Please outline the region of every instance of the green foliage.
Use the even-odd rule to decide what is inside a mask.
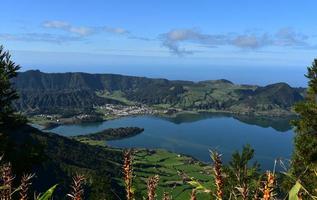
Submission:
[[[13,78],[17,76],[17,72],[20,68],[20,66],[15,64],[11,59],[10,53],[9,52],[4,50],[3,46],[0,46],[0,126],[10,125],[14,125],[16,120],[18,123],[21,119],[21,123],[23,121],[19,116],[19,118],[14,114],[15,112],[12,106],[13,101],[17,99],[18,99],[18,95],[16,91],[12,86],[11,81]]]
[[[203,191],[204,192],[208,190],[207,188],[197,181],[192,178],[191,181],[188,181],[188,184],[192,186],[195,190],[199,191]]]
[[[96,133],[92,133],[87,135],[82,135],[74,136],[73,138],[79,141],[83,141],[87,140],[92,141],[101,141],[105,142],[107,140],[112,140],[121,139],[125,138],[132,137],[143,132],[144,130],[143,128],[135,127],[123,127],[121,128],[112,128],[106,129],[102,131]]]
[[[294,110],[299,114],[300,118],[299,120],[295,120],[293,123],[296,129],[296,132],[300,133],[315,134],[317,133],[317,105],[315,102],[307,100],[307,101],[296,104]]]
[[[178,156],[177,154],[162,150],[137,150],[134,156],[133,168],[134,168],[134,186],[136,190],[135,195],[136,199],[143,199],[146,195],[146,182],[147,178],[156,174],[160,176],[160,182],[157,191],[157,199],[162,199],[164,191],[168,193],[175,199],[189,199],[192,189],[198,187],[199,190],[197,196],[202,200],[210,200],[210,194],[205,193],[203,188],[210,190],[213,185],[213,178],[211,174],[212,167],[201,163],[186,156]],[[192,182],[192,185],[188,184]]]
[[[298,180],[296,183],[289,192],[289,198],[287,199],[292,200],[299,200],[298,195],[297,195],[302,187],[302,186]]]
[[[294,109],[299,116],[299,119],[293,122],[296,131],[295,142],[294,140],[295,147],[292,162],[292,172],[295,177],[299,177],[303,185],[312,195],[316,195],[317,182],[317,178],[315,174],[317,163],[317,97],[317,60],[315,59],[311,67],[308,67],[308,72],[306,76],[309,79],[308,84],[307,96],[304,102],[296,104],[295,109]]]
[[[86,109],[93,110],[95,106],[100,106],[107,103],[118,104],[122,104],[141,103],[153,106],[165,105],[165,108],[180,108],[190,110],[200,110],[223,111],[239,113],[260,113],[270,115],[275,115],[290,114],[291,106],[296,102],[303,99],[302,94],[302,89],[293,88],[284,83],[279,83],[270,85],[263,87],[247,85],[236,85],[227,80],[205,81],[196,83],[188,81],[171,81],[164,79],[155,79],[107,74],[64,73],[58,73],[50,74],[37,71],[28,71],[19,74],[14,82],[22,98],[15,104],[18,109],[31,113],[39,113],[60,114],[64,109],[68,110],[73,108],[75,110]]]
[[[48,200],[52,199],[53,195],[54,192],[57,186],[58,185],[55,185],[53,186],[49,189],[42,195],[36,200]]]
[[[94,91],[86,90],[75,89],[71,90],[65,90],[55,91],[29,90],[25,91],[21,90],[19,92],[21,98],[14,103],[17,109],[28,112],[28,114],[35,114],[39,113],[44,114],[59,114],[63,116],[71,116],[85,112],[86,113],[90,113],[94,110],[94,106],[100,106],[108,103],[115,104],[121,104],[118,101],[111,99],[100,97],[96,95]]]
[[[247,188],[250,192],[249,196],[251,200],[254,194],[250,193],[258,190],[260,186],[259,187],[260,172],[260,168],[259,163],[255,162],[250,166],[250,162],[254,156],[254,148],[253,150],[249,144],[243,147],[241,154],[237,151],[232,154],[232,158],[228,165],[229,166],[225,166],[225,172],[228,178],[225,185],[227,195],[234,193],[234,194],[239,195],[237,188]]]
[[[308,87],[309,85],[308,93],[307,91],[308,97],[308,99],[313,102],[316,102],[317,100],[316,96],[317,92],[317,60],[316,58],[312,64],[312,66],[307,68],[308,70],[308,71],[307,75],[305,75],[309,80]]]
[[[0,149],[0,152],[4,152],[4,161],[10,161],[13,165],[13,170],[18,180],[26,172],[37,174],[35,175],[40,178],[34,180],[32,184],[37,192],[42,192],[54,184],[59,183],[58,191],[53,195],[58,199],[64,199],[65,195],[68,191],[72,175],[77,172],[85,175],[89,178],[87,194],[87,199],[117,199],[116,194],[121,198],[123,193],[119,185],[120,181],[115,178],[121,177],[122,153],[120,150],[92,146],[78,142],[72,139],[60,136],[50,133],[42,132],[27,125],[15,129],[5,130],[7,144],[3,144],[1,139],[0,146],[5,147]]]

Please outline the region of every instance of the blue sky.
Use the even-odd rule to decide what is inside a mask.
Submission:
[[[305,66],[309,65],[316,56],[317,44],[316,8],[317,2],[313,0],[300,1],[278,0],[246,0],[234,1],[190,0],[186,1],[172,0],[139,0],[131,1],[109,0],[105,1],[97,0],[84,1],[78,0],[56,0],[52,1],[34,0],[2,0],[0,16],[0,43],[12,52],[14,59],[22,65],[25,69],[38,68],[44,71],[75,71],[123,73],[141,75],[163,76],[169,78],[182,78],[182,69],[187,70],[187,79],[203,79],[208,78],[204,71],[224,70],[223,77],[229,71],[238,68],[247,72],[254,69],[265,70],[275,70],[305,71]],[[195,74],[195,71],[201,71],[194,78],[190,78],[190,74]]]

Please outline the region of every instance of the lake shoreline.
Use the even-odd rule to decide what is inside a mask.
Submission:
[[[228,111],[210,110],[182,110],[174,113],[167,114],[163,113],[149,114],[134,114],[123,116],[113,116],[108,118],[104,118],[96,120],[92,120],[86,121],[88,120],[72,119],[75,117],[61,119],[57,122],[52,122],[52,120],[42,120],[44,121],[39,123],[35,120],[30,119],[31,123],[31,124],[35,124],[42,127],[42,130],[44,130],[48,131],[63,125],[89,124],[90,123],[103,122],[120,119],[121,118],[128,117],[149,116],[165,118],[174,119],[178,117],[179,115],[188,114],[197,115],[204,114],[208,114],[223,115],[231,117],[240,116],[244,117],[267,118],[277,119],[286,118],[296,118],[296,114],[292,112],[289,112],[281,114],[281,113],[277,115],[272,114],[256,113],[244,113]]]
[[[110,120],[99,123],[89,123],[74,125],[63,125],[57,128],[50,130],[49,132],[56,133],[68,137],[73,137],[77,135],[86,135],[90,133],[102,132],[104,130],[109,128],[132,127],[137,127],[144,128],[144,132],[131,137],[108,141],[85,140],[96,145],[105,145],[122,149],[131,148],[162,149],[191,156],[203,162],[210,162],[208,151],[210,149],[216,149],[224,155],[224,163],[229,160],[232,153],[236,150],[240,150],[243,145],[250,144],[257,152],[256,158],[262,163],[264,167],[270,166],[274,159],[278,157],[290,158],[292,150],[293,132],[289,124],[289,119],[271,119],[235,116],[224,114],[198,114],[185,112],[187,113],[178,114],[176,118],[157,117],[149,115],[147,116],[140,116],[126,117],[114,120]],[[267,149],[268,144],[271,147]],[[235,140],[235,143],[230,142]]]

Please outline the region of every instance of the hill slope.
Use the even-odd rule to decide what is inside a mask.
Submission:
[[[236,85],[231,82],[226,80],[204,81],[196,83],[189,81],[171,81],[164,79],[157,79],[109,74],[66,73],[44,73],[34,70],[20,73],[14,81],[15,86],[19,91],[21,98],[16,104],[17,108],[28,113],[56,113],[59,109],[68,110],[84,110],[93,111],[96,106],[101,106],[109,103],[114,104],[123,104],[130,102],[145,104],[150,106],[157,105],[159,106],[164,105],[165,108],[175,108],[189,110],[207,110],[245,114],[249,113],[281,115],[286,114],[290,114],[291,107],[294,103],[303,99],[303,89],[293,88],[285,83],[279,83],[270,85],[263,87],[251,85]]]
[[[88,199],[117,199],[117,195],[122,197],[124,193],[116,178],[121,178],[122,155],[121,151],[117,150],[84,144],[71,139],[50,133],[42,132],[32,127],[26,125],[13,130],[0,130],[0,137],[1,141],[0,148],[0,152],[5,152],[5,159],[12,162],[15,174],[17,174],[17,180],[21,177],[22,173],[36,173],[36,177],[32,183],[37,192],[42,192],[58,182],[59,185],[57,193],[59,199],[66,199],[66,195],[70,188],[69,187],[72,175],[76,173],[82,173],[88,176],[89,189],[86,193]]]

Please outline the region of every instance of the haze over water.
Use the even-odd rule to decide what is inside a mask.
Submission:
[[[132,67],[128,66],[117,66],[113,67],[109,66],[99,67],[90,66],[88,71],[86,67],[57,66],[48,68],[39,66],[38,68],[24,68],[25,70],[38,69],[44,72],[56,73],[65,72],[74,72],[97,73],[109,73],[144,77],[155,78],[163,78],[171,80],[179,80],[200,81],[209,80],[226,79],[236,84],[245,84],[265,86],[266,85],[281,82],[285,82],[294,87],[307,87],[307,80],[304,76],[306,73],[306,67],[298,68],[290,68],[268,67],[245,67],[233,66],[229,67],[217,66],[175,66],[171,67],[165,66],[158,67],[152,66],[153,67],[137,66]]]

